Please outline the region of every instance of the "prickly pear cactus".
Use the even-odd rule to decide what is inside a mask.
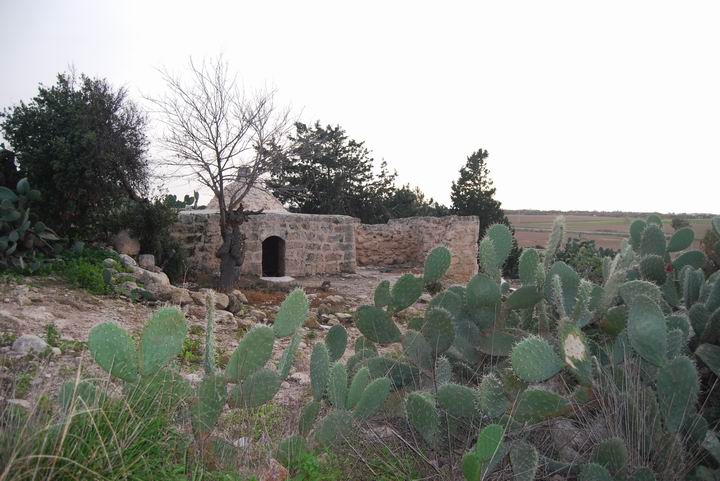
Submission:
[[[428,284],[439,281],[445,274],[450,266],[452,257],[450,252],[445,246],[437,246],[428,255],[425,261],[423,279],[425,284]]]
[[[98,365],[113,376],[128,382],[135,382],[139,376],[138,357],[134,341],[127,332],[114,323],[107,322],[96,326],[92,329],[89,336],[88,345],[91,354]]]
[[[304,323],[308,316],[309,308],[309,303],[305,293],[302,289],[298,288],[290,293],[282,303],[273,324],[273,329],[275,336],[279,338],[290,336]]]

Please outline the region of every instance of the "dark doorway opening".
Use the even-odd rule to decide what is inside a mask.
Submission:
[[[270,236],[262,242],[262,273],[264,277],[283,277],[285,274],[285,241],[281,238],[277,236]]]

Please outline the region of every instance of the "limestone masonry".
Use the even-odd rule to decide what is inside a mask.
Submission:
[[[477,271],[478,236],[479,222],[476,216],[423,217],[392,219],[386,224],[364,225],[356,218],[339,215],[290,214],[270,194],[257,192],[246,197],[245,208],[249,210],[263,210],[263,214],[253,215],[241,228],[246,237],[246,256],[242,268],[242,273],[270,277],[289,276],[298,277],[323,274],[353,273],[357,266],[388,266],[421,267],[427,254],[436,245],[445,245],[452,253],[452,262],[446,278],[454,282],[467,282]],[[219,271],[219,260],[215,255],[221,243],[219,227],[219,213],[214,202],[208,208],[179,212],[179,221],[173,229],[173,235],[188,252],[189,268],[201,274],[215,276]]]

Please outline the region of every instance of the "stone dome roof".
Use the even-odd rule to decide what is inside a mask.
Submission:
[[[244,210],[258,211],[278,213],[287,213],[281,202],[276,198],[266,189],[255,184],[250,189],[243,200]],[[230,200],[233,194],[240,188],[244,188],[246,184],[242,181],[231,182],[225,189],[224,194],[226,200]],[[207,208],[212,209],[218,209],[220,205],[216,196],[208,203]]]

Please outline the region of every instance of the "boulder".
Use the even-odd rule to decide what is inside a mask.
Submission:
[[[252,328],[255,324],[255,320],[250,318],[238,318],[240,319],[236,319],[237,327],[241,330],[246,331]]]
[[[145,269],[139,268],[135,273],[138,280],[144,284],[147,288],[151,290],[150,285],[155,284],[161,286],[167,286],[171,285],[168,277],[165,273],[161,272],[153,272]]]
[[[238,301],[244,304],[248,304],[248,300],[246,296],[239,290],[235,289],[237,290],[233,290],[232,294],[238,299]]]
[[[225,324],[234,323],[235,319],[234,315],[230,312],[222,310],[216,310],[215,314],[216,316],[216,322],[220,324]]]
[[[135,260],[130,256],[126,254],[121,254],[119,255],[121,264],[126,268],[131,269],[138,266]]]
[[[145,269],[152,270],[155,266],[155,259],[154,255],[150,254],[143,254],[138,256],[138,265]]]
[[[319,329],[320,327],[316,314],[311,312],[308,316],[304,323],[304,326],[311,329]]]
[[[205,292],[191,291],[190,290],[190,295],[196,305],[204,307],[206,306],[206,299],[207,295]]]
[[[225,310],[228,306],[230,302],[229,297],[227,294],[216,292],[215,295],[215,307],[218,309]]]
[[[186,305],[194,303],[192,298],[188,290],[170,285],[148,284],[146,289],[150,292],[159,300],[171,303],[177,305]]]
[[[139,254],[140,250],[140,244],[138,240],[131,237],[129,231],[125,229],[117,233],[113,238],[113,246],[117,252],[131,256],[135,256]]]
[[[257,322],[263,322],[267,317],[265,313],[263,311],[259,310],[251,310],[250,313],[251,316],[254,317]]]
[[[35,335],[26,334],[19,337],[13,342],[12,349],[15,352],[21,355],[25,355],[31,352],[42,353],[47,349],[48,345],[43,339]]]
[[[204,288],[199,291],[205,298],[209,293],[213,293],[215,300],[215,305],[216,309],[226,310],[228,306],[230,301],[228,295],[226,294],[215,291],[212,289]]]

